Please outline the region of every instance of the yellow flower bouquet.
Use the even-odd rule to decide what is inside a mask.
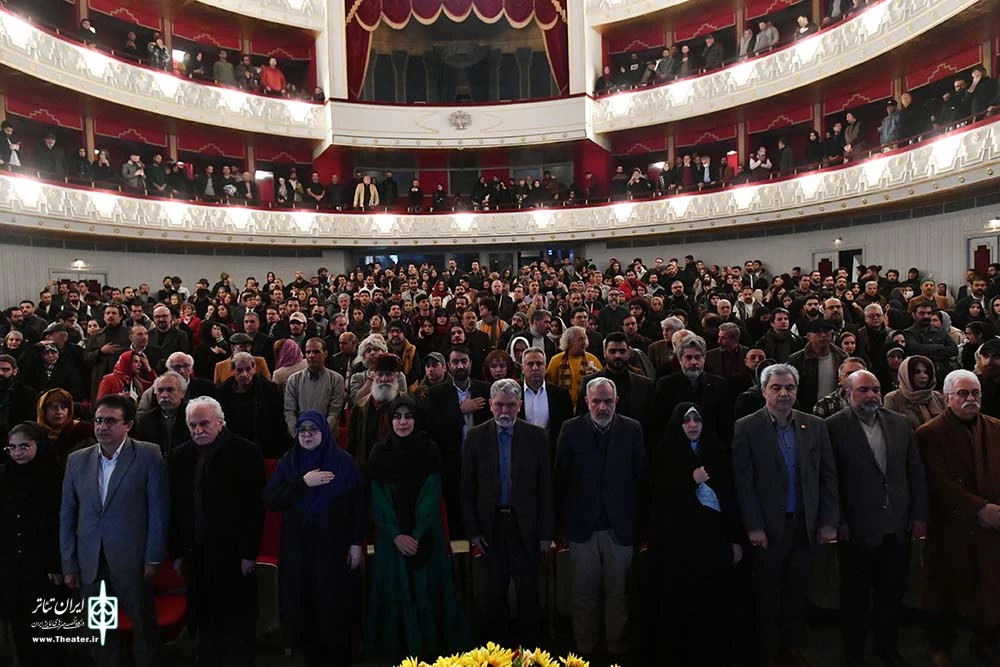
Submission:
[[[491,642],[486,645],[461,654],[439,657],[433,664],[410,657],[404,660],[398,667],[588,667],[590,663],[570,653],[566,657],[555,659],[547,652],[537,648],[533,651],[528,649],[507,649]]]

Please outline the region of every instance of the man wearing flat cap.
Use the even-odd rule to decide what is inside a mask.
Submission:
[[[822,318],[809,322],[805,332],[807,342],[803,349],[791,355],[787,363],[796,368],[800,376],[798,391],[798,405],[806,411],[811,410],[820,397],[826,396],[838,388],[838,369],[847,356],[843,350],[832,343],[832,334],[839,328],[836,322]]]
[[[240,352],[252,353],[254,341],[248,334],[239,332],[230,336],[229,341],[232,354],[230,359],[218,362],[215,366],[213,382],[218,387],[225,383],[233,374],[233,357]],[[259,356],[253,356],[256,368],[256,375],[271,381],[271,374],[265,358]]]
[[[399,357],[390,353],[381,353],[371,363],[368,372],[372,374],[372,384],[370,393],[359,401],[350,411],[347,432],[347,449],[354,457],[363,473],[366,471],[368,456],[374,444],[386,438],[390,432],[392,416],[389,411],[390,405],[399,394],[398,377],[401,372],[402,365]]]

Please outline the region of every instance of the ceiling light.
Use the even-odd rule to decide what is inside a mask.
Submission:
[[[79,258],[75,258],[71,263],[71,268],[76,270],[80,270],[85,269],[87,265],[83,260]]]
[[[992,230],[1000,230],[1000,214],[988,220],[986,224],[986,228]]]

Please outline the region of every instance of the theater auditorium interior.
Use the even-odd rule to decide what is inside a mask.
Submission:
[[[1000,0],[0,0],[0,665],[540,666],[1000,666]]]

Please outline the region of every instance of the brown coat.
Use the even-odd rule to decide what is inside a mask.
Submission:
[[[996,627],[1000,622],[1000,532],[979,526],[977,512],[988,503],[1000,503],[1000,420],[980,415],[970,431],[948,410],[918,429],[914,435],[927,471],[930,508],[927,543],[924,551],[925,605],[929,610],[958,612],[966,622],[974,627]]]

